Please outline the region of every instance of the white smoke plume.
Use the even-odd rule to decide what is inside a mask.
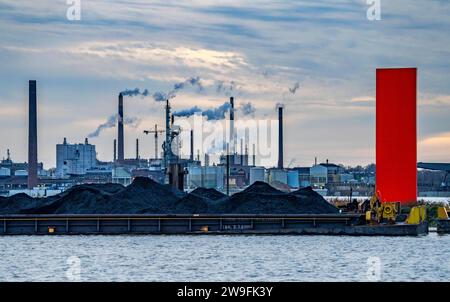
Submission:
[[[94,138],[99,136],[103,130],[115,127],[118,121],[118,114],[114,114],[108,118],[106,122],[99,125],[96,130],[88,134],[88,138]],[[125,117],[123,123],[124,121],[124,125],[128,125],[134,128],[138,127],[141,121],[142,120],[136,117]]]

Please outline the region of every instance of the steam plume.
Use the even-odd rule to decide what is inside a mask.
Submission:
[[[99,136],[103,130],[110,128],[112,128],[116,126],[118,119],[118,114],[113,114],[115,115],[110,116],[105,123],[99,125],[96,130],[89,134],[88,133],[88,138],[94,138]],[[141,120],[139,118],[135,117],[125,117],[123,121],[125,125],[128,125],[134,128],[136,128],[139,124]]]
[[[221,94],[223,94],[227,96],[231,96],[236,89],[237,87],[237,85],[235,81],[231,81],[226,83],[223,81],[217,81],[216,86],[216,93]]]
[[[240,107],[240,109],[244,116],[254,115],[256,109],[252,103],[248,102],[247,103],[243,103]]]
[[[126,89],[120,93],[124,96],[128,96],[132,97],[140,95],[140,96],[144,97],[149,95],[149,93],[148,89],[145,89],[142,91],[141,92],[139,88],[134,88],[136,89]]]
[[[204,88],[201,82],[201,81],[200,77],[192,77],[184,81],[174,84],[173,89],[167,93],[163,92],[155,92],[153,95],[154,100],[157,102],[162,102],[175,97],[177,92],[184,89],[187,85],[198,88],[197,89],[197,91],[203,91]]]
[[[300,85],[299,82],[296,82],[292,88],[288,88],[290,93],[293,94],[295,94],[298,89],[299,87],[300,89]]]
[[[174,112],[174,116],[185,117],[189,117],[195,114],[196,113],[200,113],[208,119],[206,120],[220,120],[225,118],[225,113],[229,110],[231,105],[227,102],[226,102],[217,108],[212,108],[204,110],[201,109],[197,106],[191,107],[193,108],[183,110],[176,112]]]

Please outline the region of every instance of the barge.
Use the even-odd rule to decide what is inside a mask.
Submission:
[[[131,234],[142,235],[175,234],[181,235],[192,234],[207,234],[276,235],[290,234],[301,235],[342,235],[365,236],[416,236],[428,234],[428,224],[424,222],[409,224],[405,222],[390,224],[379,224],[375,225],[367,224],[363,214],[311,214],[289,215],[173,215],[150,215],[146,214],[120,215],[93,214],[85,215],[35,215],[26,214],[22,215],[0,215],[0,235],[118,235]]]

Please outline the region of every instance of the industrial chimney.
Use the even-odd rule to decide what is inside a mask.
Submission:
[[[38,182],[37,175],[37,121],[37,105],[36,84],[36,80],[29,80],[29,125],[28,148],[28,189],[31,189],[37,186]]]
[[[243,154],[244,150],[243,143],[244,145],[243,141],[244,141],[241,137],[240,142],[240,165],[243,166],[244,164],[244,156]]]
[[[118,140],[114,139],[113,144],[114,144],[113,149],[113,162],[115,163],[117,159],[117,141]]]
[[[257,145],[253,144],[253,149],[252,158],[253,166],[256,166],[256,146]]]
[[[278,158],[278,169],[283,169],[283,107],[279,105],[278,109],[279,129],[279,136],[278,149],[279,147],[278,153],[279,157]]]
[[[234,97],[230,97],[230,137],[229,142],[231,151],[234,155],[235,151],[235,144],[234,125]],[[233,161],[234,163],[234,160]]]
[[[119,94],[118,103],[118,162],[119,164],[123,164],[124,160],[124,138],[123,117],[123,97],[122,93]]]
[[[194,133],[192,129],[190,132],[190,160],[193,161],[194,159]]]
[[[136,139],[136,160],[139,160],[139,139]]]

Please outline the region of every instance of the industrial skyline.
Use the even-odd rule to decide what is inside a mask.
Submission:
[[[0,32],[0,58],[2,65],[0,72],[0,138],[0,157],[6,156],[6,150],[10,149],[15,162],[27,161],[28,80],[35,79],[38,84],[38,160],[48,168],[55,166],[55,145],[65,137],[74,142],[80,142],[100,124],[117,111],[117,94],[125,89],[148,89],[150,94],[124,98],[125,114],[142,120],[136,127],[125,126],[124,157],[133,159],[135,152],[135,140],[139,139],[140,155],[146,158],[154,156],[153,139],[143,134],[143,129],[153,129],[155,124],[164,125],[163,104],[154,101],[151,93],[171,90],[174,84],[192,77],[201,77],[204,90],[188,87],[178,93],[171,104],[175,112],[196,106],[204,110],[220,107],[233,93],[237,104],[251,103],[256,110],[251,117],[237,112],[238,118],[276,119],[275,102],[286,104],[284,135],[284,163],[289,163],[294,157],[297,165],[311,165],[315,157],[349,165],[374,163],[375,126],[375,68],[387,66],[417,66],[419,71],[418,120],[418,161],[450,162],[450,121],[450,96],[448,52],[450,22],[447,17],[450,5],[439,1],[383,1],[381,21],[367,21],[365,1],[344,1],[338,5],[329,0],[313,4],[306,1],[253,3],[249,1],[215,3],[202,0],[188,5],[155,1],[149,4],[132,1],[112,5],[106,1],[82,2],[82,16],[80,21],[67,21],[65,13],[67,6],[64,2],[44,1],[37,3],[0,1],[0,25],[9,30]],[[112,142],[117,136],[117,126],[105,130],[90,142],[96,145],[99,160],[112,159]],[[124,5],[133,9],[124,11]]]

